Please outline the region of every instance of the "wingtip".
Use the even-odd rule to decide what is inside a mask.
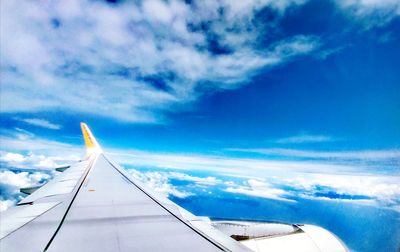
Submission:
[[[89,128],[86,123],[82,122],[80,124],[86,148],[89,149],[100,149],[100,147],[95,138],[91,132]]]

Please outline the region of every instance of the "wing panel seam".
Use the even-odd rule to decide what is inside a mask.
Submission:
[[[89,165],[85,173],[83,178],[80,182],[79,186],[74,195],[71,201],[68,206],[68,207],[55,232],[47,244],[44,250],[45,251],[47,251],[58,232],[61,228],[72,205],[82,186],[94,164],[98,157],[97,155],[89,164]]]

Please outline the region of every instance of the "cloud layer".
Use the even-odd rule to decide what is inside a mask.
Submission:
[[[111,149],[109,155],[128,168],[140,168],[142,172],[130,169],[132,175],[158,192],[167,195],[182,198],[207,193],[228,193],[250,197],[259,197],[289,203],[296,203],[298,198],[316,200],[323,200],[355,203],[399,210],[400,188],[398,184],[399,169],[393,170],[400,159],[398,151],[394,150],[384,151],[384,150],[349,152],[317,152],[280,149],[276,149],[272,154],[285,156],[314,158],[319,160],[312,161],[294,160],[289,161],[261,159],[174,153],[157,153],[138,150],[131,150]],[[40,138],[25,130],[18,128],[4,132],[0,136],[2,144],[0,154],[0,162],[3,169],[11,168],[12,170],[2,170],[2,205],[3,209],[19,200],[21,196],[18,191],[19,187],[26,185],[31,185],[39,181],[48,179],[52,169],[58,166],[72,163],[78,160],[83,154],[81,147]],[[388,160],[394,160],[388,171],[381,165]],[[379,169],[369,169],[364,165],[370,162],[374,165],[376,161]],[[204,175],[192,175],[193,171]]]
[[[178,109],[196,100],[205,92],[210,90],[233,89],[245,84],[260,70],[280,65],[302,55],[307,55],[319,48],[323,41],[316,35],[297,35],[275,38],[269,35],[280,29],[279,22],[288,9],[302,7],[308,0],[193,1],[189,4],[183,1],[122,1],[115,3],[71,0],[55,1],[10,1],[1,2],[1,46],[2,98],[0,102],[1,111],[10,113],[25,112],[56,111],[88,113],[133,122],[163,122],[163,112]],[[335,3],[341,10],[367,27],[385,24],[400,14],[400,4],[395,0],[342,0]],[[274,17],[272,21],[258,20],[266,8]],[[33,124],[54,129],[58,126],[35,120]]]
[[[296,203],[299,198],[303,199],[337,201],[355,203],[399,210],[400,187],[397,182],[399,174],[391,172],[392,176],[385,176],[385,171],[377,171],[371,172],[356,163],[350,161],[346,164],[337,164],[328,160],[315,162],[303,161],[276,161],[265,159],[236,158],[232,157],[169,153],[157,153],[135,150],[124,150],[116,149],[107,154],[128,167],[144,168],[140,172],[130,169],[130,174],[163,195],[181,198],[207,193],[228,193],[250,197],[258,197],[290,203]],[[20,199],[21,195],[18,191],[20,187],[31,185],[50,178],[49,171],[58,166],[71,163],[79,159],[80,148],[76,146],[39,138],[33,134],[21,129],[16,129],[13,134],[6,136],[2,135],[0,139],[4,144],[0,153],[0,161],[3,167],[9,167],[14,169],[1,171],[2,191],[2,210],[14,204]],[[362,151],[353,153],[317,153],[318,158],[322,159],[349,160],[347,159],[376,160],[384,161],[389,158],[399,159],[398,152],[372,151]],[[201,172],[203,176],[196,176],[190,173]],[[314,153],[307,152],[307,157]],[[23,173],[17,170],[24,169]]]
[[[229,151],[256,153],[268,155],[274,155],[292,157],[300,157],[316,159],[338,159],[361,160],[385,160],[396,159],[398,162],[400,159],[400,150],[396,149],[382,150],[371,150],[349,151],[326,151],[310,150],[292,149],[278,148],[252,149],[234,148],[230,148]]]
[[[284,175],[277,173],[273,176],[260,178],[232,177],[214,173],[213,176],[201,177],[186,174],[190,171],[177,172],[163,171],[145,171],[139,172],[133,169],[128,169],[133,176],[141,181],[151,188],[166,195],[182,198],[212,192],[216,195],[221,195],[221,192],[244,195],[248,197],[256,197],[285,202],[295,204],[299,198],[305,199],[331,201],[358,204],[391,209],[400,212],[400,186],[396,181],[399,177],[381,176],[365,176],[343,175],[321,174],[299,174],[291,173]],[[175,180],[187,182],[185,183],[175,182]]]
[[[158,122],[157,112],[168,110],[195,100],[208,89],[227,89],[236,88],[249,80],[254,73],[263,68],[281,64],[297,56],[309,53],[319,46],[319,41],[317,37],[300,35],[281,39],[260,47],[258,43],[260,31],[272,28],[256,22],[255,15],[264,8],[270,8],[277,15],[283,14],[286,8],[300,4],[300,0],[270,1],[245,1],[238,3],[230,1],[195,1],[190,5],[180,1],[145,1],[137,3],[128,0],[114,5],[99,1],[85,1],[70,0],[57,2],[7,1],[1,4],[1,45],[2,93],[1,106],[2,112],[32,112],[52,110],[75,111],[137,122]]]

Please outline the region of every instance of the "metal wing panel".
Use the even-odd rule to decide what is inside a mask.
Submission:
[[[33,193],[19,202],[18,205],[24,204],[31,203],[43,198],[56,195],[65,194],[71,193],[74,189],[78,182],[81,178],[87,168],[89,164],[89,160],[86,160],[73,165],[63,173],[59,174],[52,180],[47,183]]]
[[[79,163],[76,168],[59,175],[51,181],[23,200],[16,206],[0,214],[1,226],[0,251],[43,251],[58,228],[83,180],[85,174],[90,170],[92,160],[96,156],[91,156],[89,162]],[[67,178],[69,181],[68,175],[81,170],[84,168],[79,178],[76,182],[72,190],[62,191],[66,186],[59,182]]]
[[[206,237],[207,237],[226,249],[232,251],[250,251],[249,249],[213,227],[210,222],[208,218],[196,216],[189,212],[183,208],[177,205],[164,196],[153,191],[140,182],[131,177],[123,168],[119,167],[117,163],[113,162],[110,158],[105,156],[105,157],[110,164],[129,181],[145,193],[155,201],[166,209],[182,221],[189,225],[199,233]]]
[[[6,213],[2,217],[2,222],[0,232],[0,239],[5,237],[14,231],[18,229],[27,223],[51,209],[61,202],[49,202],[47,203],[41,203],[30,206],[25,205],[18,207],[15,211],[11,211]]]
[[[198,251],[217,251],[225,249],[207,239],[172,214],[156,202],[119,173],[104,157],[100,155],[77,196],[60,229],[47,251],[60,251],[81,250],[85,251],[104,250],[126,251],[130,250],[145,251],[186,251],[194,248]]]

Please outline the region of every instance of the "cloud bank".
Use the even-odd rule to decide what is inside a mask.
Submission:
[[[143,170],[127,169],[133,178],[140,181],[153,190],[166,196],[181,198],[194,197],[206,194],[210,197],[224,197],[223,192],[235,195],[243,195],[250,198],[254,197],[280,201],[284,203],[296,204],[299,199],[319,200],[357,204],[389,209],[400,212],[400,187],[397,182],[398,177],[388,176],[366,176],[319,174],[295,174],[290,172],[284,175],[277,173],[273,176],[267,176],[250,178],[246,177],[233,177],[220,174],[216,172],[206,176],[192,176],[189,171],[176,172],[163,169],[157,169],[150,171]],[[0,172],[1,209],[4,210],[13,205],[25,195],[19,193],[19,188],[40,184],[52,178],[52,174],[45,171],[36,170],[31,172],[22,172],[5,170]]]
[[[232,177],[219,174],[215,171],[212,176],[204,177],[189,175],[190,171],[174,172],[158,170],[159,171],[145,171],[139,172],[133,169],[127,169],[131,174],[151,188],[166,195],[181,198],[192,196],[199,196],[204,193],[213,195],[212,197],[217,197],[223,192],[250,197],[265,198],[265,199],[281,201],[285,203],[295,204],[300,199],[319,200],[337,202],[358,204],[390,209],[396,211],[400,211],[400,186],[396,181],[399,177],[383,176],[366,176],[344,175],[322,174],[295,174],[290,172],[286,175],[282,175],[277,172],[274,176],[253,178],[241,177]],[[176,182],[173,180],[183,181],[188,183],[182,183]],[[203,183],[211,180],[213,183]]]
[[[397,181],[400,175],[395,162],[400,160],[399,152],[395,150],[367,150],[355,152],[300,152],[296,150],[277,149],[273,154],[277,155],[312,158],[319,159],[314,161],[294,160],[276,160],[177,153],[158,153],[139,150],[131,150],[111,149],[108,155],[127,168],[133,176],[158,192],[168,196],[184,198],[205,193],[217,194],[228,193],[250,197],[257,197],[289,203],[296,203],[299,198],[306,199],[347,202],[399,210],[400,188]],[[2,183],[2,209],[14,204],[22,197],[18,191],[20,187],[32,185],[37,182],[48,179],[51,172],[55,167],[75,162],[83,155],[82,148],[77,146],[40,138],[25,130],[18,128],[13,130],[7,130],[5,134],[0,134],[1,147],[0,156]],[[394,160],[386,172],[382,164],[388,160]],[[378,167],[374,169],[369,169],[363,165],[371,161],[373,166],[377,162]],[[140,168],[140,172],[128,168]],[[203,175],[193,175],[194,171]]]

